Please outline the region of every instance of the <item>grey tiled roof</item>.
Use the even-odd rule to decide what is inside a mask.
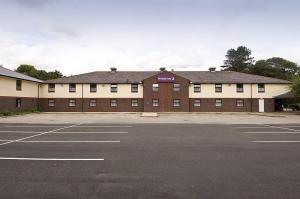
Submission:
[[[115,72],[105,71],[99,71],[66,77],[53,80],[46,81],[45,83],[140,83],[145,79],[155,75],[161,73],[160,71],[119,71]],[[171,71],[175,74],[183,77],[189,80],[194,83],[272,83],[277,84],[281,83],[285,84],[290,82],[283,80],[261,76],[254,75],[236,72],[222,71],[211,72],[207,71]]]
[[[15,78],[25,80],[36,82],[43,82],[40,80],[26,75],[13,71],[8,69],[3,67],[4,66],[0,66],[0,76],[3,76]]]

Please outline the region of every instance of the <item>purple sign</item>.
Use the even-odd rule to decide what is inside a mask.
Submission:
[[[174,83],[175,81],[175,75],[171,74],[161,74],[157,76],[157,82],[160,83]]]

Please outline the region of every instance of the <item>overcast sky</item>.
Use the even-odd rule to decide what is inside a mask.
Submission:
[[[226,51],[230,48],[235,48],[240,45],[245,45],[251,49],[256,60],[279,56],[300,63],[300,0],[295,0],[0,0],[0,64],[13,70],[20,64],[32,64],[41,69],[51,70],[58,69],[67,75],[99,70],[107,70],[113,66],[121,70],[156,70],[160,67],[178,70],[205,70],[213,66],[220,66],[223,62]]]

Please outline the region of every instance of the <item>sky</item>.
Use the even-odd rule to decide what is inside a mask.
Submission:
[[[219,67],[223,63],[227,49],[244,45],[251,49],[255,60],[266,59],[272,57],[282,57],[300,64],[300,0],[294,0],[139,0],[0,0],[0,65],[14,70],[21,64],[31,64],[40,69],[62,71],[64,75],[72,75],[86,72],[107,70],[111,67],[116,67],[120,70],[157,70],[161,67],[165,67],[170,70],[206,70],[210,67]]]

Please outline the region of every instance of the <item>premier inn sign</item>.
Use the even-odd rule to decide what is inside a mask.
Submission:
[[[157,82],[160,83],[174,83],[175,81],[175,75],[173,74],[161,74],[157,76]]]

